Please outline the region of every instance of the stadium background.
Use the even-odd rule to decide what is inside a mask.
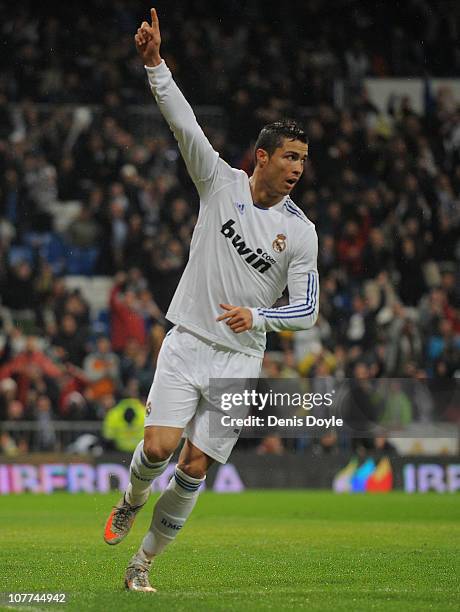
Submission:
[[[163,53],[214,145],[228,162],[251,171],[253,140],[264,123],[289,115],[304,121],[310,140],[310,160],[292,198],[316,224],[320,240],[321,309],[319,323],[307,333],[269,336],[264,375],[320,392],[346,380],[371,422],[386,426],[389,436],[354,438],[335,432],[315,437],[242,439],[228,465],[211,468],[206,488],[179,539],[155,563],[151,582],[159,589],[153,599],[122,591],[124,569],[149,524],[152,506],[169,475],[163,475],[126,541],[117,547],[106,547],[101,538],[107,514],[126,482],[130,445],[142,435],[143,404],[167,324],[163,316],[185,264],[198,201],[171,136],[155,107],[133,45],[133,32],[148,15],[149,4],[136,0],[0,3],[0,561],[4,592],[67,593],[65,611],[213,610],[406,611],[458,610],[459,520],[458,491],[460,487],[458,377],[459,359],[460,89],[459,4],[453,1],[415,0],[399,1],[311,0],[278,3],[234,0],[156,2],[164,38]],[[373,401],[384,385],[395,391],[376,405]],[[11,597],[0,591],[0,610],[12,608]],[[32,608],[44,609],[38,598]]]
[[[185,19],[182,5],[156,2],[162,20],[163,54],[215,147],[229,163],[251,172],[253,140],[263,124],[289,115],[303,120],[310,139],[310,160],[292,198],[315,223],[319,235],[320,315],[316,328],[298,334],[270,334],[263,374],[268,378],[308,378],[311,391],[344,378],[360,381],[401,380],[395,392],[376,408],[374,418],[395,430],[390,438],[352,439],[333,433],[312,439],[284,439],[277,434],[254,440],[241,440],[236,451],[237,479],[227,474],[229,486],[317,486],[357,490],[379,469],[387,489],[454,491],[459,487],[458,460],[459,405],[455,386],[460,360],[459,230],[460,226],[460,89],[459,6],[453,2],[411,1],[388,8],[387,4],[343,1],[331,3],[315,1],[261,6],[259,2],[190,2]],[[3,48],[0,60],[0,325],[0,491],[97,490],[97,465],[126,464],[133,439],[142,436],[142,406],[149,388],[161,342],[168,327],[164,314],[185,265],[199,202],[167,127],[155,108],[131,39],[146,10],[142,2],[87,2],[83,13],[74,2],[36,6],[30,2],[0,7]],[[70,463],[84,464],[89,472],[68,474]],[[365,404],[373,399],[369,389],[360,397]]]

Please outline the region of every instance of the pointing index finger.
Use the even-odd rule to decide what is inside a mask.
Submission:
[[[158,25],[159,22],[155,7],[150,9],[151,16],[152,26],[157,25]]]
[[[229,311],[217,317],[216,321],[223,321],[223,320],[232,318],[234,316],[234,312],[233,311]]]

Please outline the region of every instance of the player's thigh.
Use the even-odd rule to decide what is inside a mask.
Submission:
[[[203,397],[202,397],[194,417],[190,422],[185,429],[185,436],[190,443],[201,451],[205,455],[221,463],[226,463],[239,436],[240,430],[225,424],[228,416]]]
[[[185,429],[185,435],[190,442],[208,456],[221,463],[226,463],[240,434],[240,428],[231,422],[231,417],[245,417],[249,408],[244,406],[230,411],[224,411],[222,407],[217,394],[209,389],[205,390],[208,397],[202,396],[199,403],[194,417]],[[219,368],[214,370],[213,375],[217,378],[226,379],[225,386],[226,391],[241,393],[247,388],[251,381],[255,382],[259,377],[261,368],[261,359],[243,354],[230,351],[227,355],[223,355],[222,351],[216,350],[215,364],[219,363]]]
[[[173,331],[166,337],[161,348],[154,378],[147,400],[145,423],[146,428],[153,426],[167,428],[174,428],[183,429],[194,415],[200,398],[200,392],[187,371],[193,372],[193,353],[188,358],[186,347],[180,345],[181,338]]]

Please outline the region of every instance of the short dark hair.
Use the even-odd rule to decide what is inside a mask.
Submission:
[[[258,136],[255,146],[255,152],[259,148],[265,149],[270,156],[274,153],[275,149],[281,146],[284,139],[287,139],[293,141],[298,140],[308,145],[308,138],[303,128],[294,120],[290,119],[286,119],[271,123],[263,127]]]

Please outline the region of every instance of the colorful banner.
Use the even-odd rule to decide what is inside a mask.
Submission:
[[[209,490],[221,493],[239,492],[249,489],[265,488],[270,489],[331,489],[339,493],[364,494],[385,493],[395,490],[402,490],[408,493],[423,492],[453,493],[460,490],[460,459],[455,457],[368,457],[362,460],[345,455],[319,457],[312,455],[271,455],[261,456],[240,452],[233,454],[231,463],[212,466],[205,485]],[[25,492],[50,494],[58,491],[72,493],[103,493],[113,490],[125,490],[129,479],[129,456],[113,454],[93,460],[71,462],[68,455],[48,457],[41,463],[35,455],[23,457],[21,461],[0,463],[0,494],[5,495]],[[171,463],[163,475],[155,481],[152,487],[154,491],[163,490],[171,478],[175,464]]]
[[[371,458],[366,460],[360,466],[357,458],[353,458],[334,478],[332,485],[333,490],[340,493],[347,492],[387,492],[392,490],[393,486],[393,470],[391,462],[388,457],[383,457],[377,463]]]

